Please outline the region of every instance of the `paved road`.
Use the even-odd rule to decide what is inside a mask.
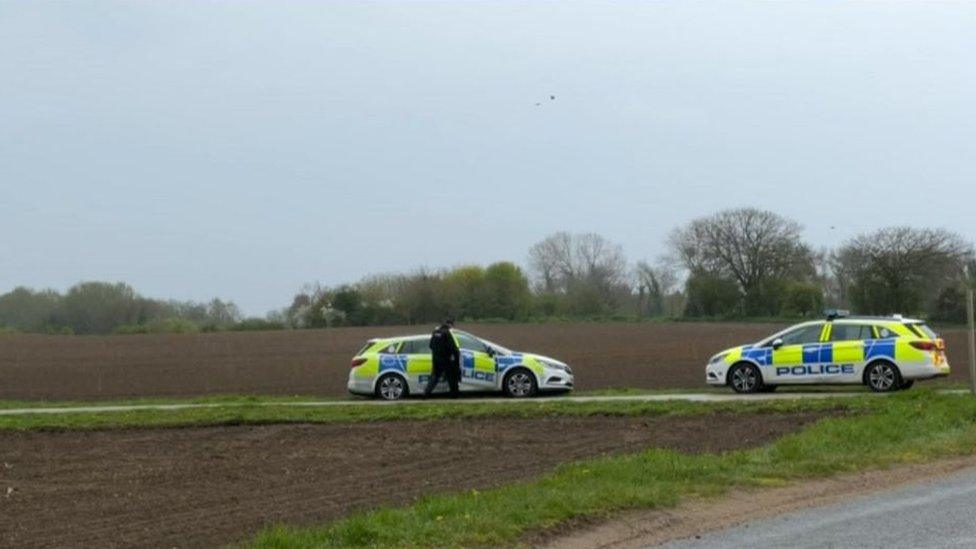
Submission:
[[[937,480],[883,492],[835,505],[809,509],[758,521],[692,539],[672,542],[663,546],[671,549],[742,548],[758,549],[771,548],[894,548],[898,549],[976,547],[976,470],[970,470]]]
[[[478,398],[463,398],[455,400],[435,399],[433,403],[462,405],[476,403],[520,404],[546,402],[659,402],[676,401],[717,403],[752,401],[839,398],[872,395],[865,392],[828,392],[790,393],[769,393],[749,395],[706,393],[685,393],[615,396],[561,396],[536,399]],[[390,406],[417,405],[432,402],[422,399],[410,399],[392,402],[388,401],[359,399],[361,400],[342,400],[295,402],[227,403],[121,405],[23,408],[13,409],[0,409],[0,416],[9,415],[80,413],[123,412],[145,410],[184,410],[188,409],[251,406],[326,407],[341,406]]]

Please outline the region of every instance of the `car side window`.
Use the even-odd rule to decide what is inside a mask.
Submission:
[[[816,343],[820,342],[820,338],[823,330],[823,323],[799,328],[788,332],[779,338],[783,340],[783,345],[799,345],[803,344]]]
[[[431,354],[430,344],[429,346],[430,340],[427,338],[421,338],[423,339],[406,340],[400,350],[400,354]]]
[[[846,324],[834,324],[831,328],[830,341],[834,342],[839,341],[857,341],[873,338],[871,327],[866,325]]]
[[[878,335],[878,338],[882,339],[889,338],[894,338],[898,337],[898,334],[885,327],[880,326],[876,326],[875,329]]]
[[[387,354],[395,354],[400,343],[393,343],[382,348],[377,352]]]
[[[479,352],[485,352],[486,348],[485,344],[479,340],[466,334],[457,334],[459,345],[461,349]]]

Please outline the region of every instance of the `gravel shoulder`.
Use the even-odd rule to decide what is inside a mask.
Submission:
[[[756,539],[741,535],[741,531],[755,522],[800,510],[825,507],[855,498],[922,483],[943,481],[957,474],[976,475],[976,455],[912,465],[803,482],[775,488],[737,490],[717,500],[691,500],[671,510],[636,511],[624,513],[611,520],[560,534],[553,534],[538,546],[565,549],[600,548],[634,548],[666,544],[678,547],[735,547],[738,540],[748,547],[758,547]],[[853,546],[844,544],[833,546]]]

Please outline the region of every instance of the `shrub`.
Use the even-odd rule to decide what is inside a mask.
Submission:
[[[259,331],[282,330],[286,329],[285,323],[259,318],[247,318],[230,327],[230,330],[235,331]]]
[[[201,331],[199,326],[192,322],[186,320],[174,318],[153,321],[148,323],[123,325],[115,329],[114,333],[122,335],[150,334],[159,333],[196,333]]]

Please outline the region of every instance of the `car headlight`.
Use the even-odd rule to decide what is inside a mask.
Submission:
[[[538,360],[548,367],[551,368],[568,372],[570,372],[569,367],[563,364],[559,363],[553,361],[540,358]]]
[[[712,357],[709,362],[710,366],[711,364],[715,364],[725,360],[725,358],[730,354],[726,352],[727,353],[721,353]]]

